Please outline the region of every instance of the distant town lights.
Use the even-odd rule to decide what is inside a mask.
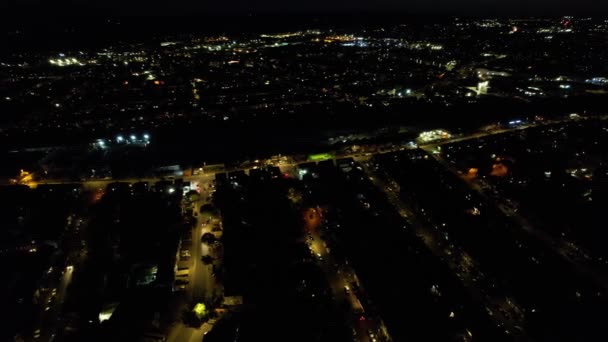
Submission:
[[[150,136],[148,134],[144,134],[143,137],[145,140],[149,140]]]
[[[123,136],[119,135],[120,136],[117,136],[116,140],[119,142],[123,142],[124,140]]]
[[[135,135],[131,135],[130,138],[133,142],[134,141],[136,140],[136,136]]]

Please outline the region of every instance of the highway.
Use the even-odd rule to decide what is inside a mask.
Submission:
[[[490,296],[482,291],[477,284],[478,279],[482,279],[484,275],[480,270],[478,264],[466,252],[450,248],[438,231],[430,228],[423,224],[414,214],[410,207],[403,202],[399,197],[398,191],[387,185],[393,181],[383,181],[381,177],[364,164],[364,170],[373,184],[387,196],[389,202],[404,219],[411,223],[416,232],[433,255],[446,263],[453,273],[457,275],[464,287],[475,302],[481,303],[493,313],[489,317],[508,334],[512,335],[516,341],[530,341],[529,337],[517,327],[524,327],[523,317],[512,316],[506,317],[502,312],[512,311],[514,305],[512,300],[501,296]]]

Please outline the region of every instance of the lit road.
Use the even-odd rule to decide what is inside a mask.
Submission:
[[[52,256],[50,264],[55,266],[49,268],[42,278],[40,284],[39,290],[38,303],[40,310],[36,317],[36,323],[30,336],[34,340],[53,340],[58,331],[62,326],[62,310],[67,294],[67,290],[72,281],[74,270],[81,263],[83,256],[87,253],[83,243],[82,231],[83,221],[80,217],[74,214],[68,215],[65,230],[61,233],[58,246],[64,252],[57,255],[58,259]]]
[[[467,183],[469,187],[481,196],[485,200],[489,203],[493,203],[503,214],[511,219],[526,233],[543,243],[543,244],[572,265],[575,271],[589,276],[601,285],[608,292],[608,275],[592,266],[584,256],[590,254],[566,239],[551,236],[544,232],[535,228],[527,219],[522,216],[513,208],[508,203],[490,198],[482,188],[479,181],[469,180],[462,178],[456,169],[443,158],[440,154],[432,153],[432,151],[425,149],[426,152],[441,164],[445,168]]]
[[[199,213],[197,217],[197,222],[193,231],[191,256],[192,254],[191,284],[193,292],[193,299],[196,301],[210,300],[213,296],[214,292],[220,291],[213,275],[213,264],[205,265],[201,260],[203,256],[211,256],[215,259],[216,256],[212,253],[211,248],[206,244],[200,242],[204,233],[210,233],[214,224],[221,225],[221,219],[217,218],[210,218]],[[199,211],[201,206],[210,203],[206,200],[211,196],[213,191],[211,178],[206,181],[199,181],[200,191],[200,199],[195,205],[195,210]]]
[[[212,297],[214,291],[221,291],[221,287],[215,282],[215,278],[212,275],[212,265],[204,265],[201,260],[202,256],[206,255],[210,255],[209,247],[205,244],[201,243],[201,238],[203,234],[211,231],[212,224],[207,224],[207,218],[200,214],[200,207],[208,203],[207,198],[211,196],[213,189],[211,188],[213,176],[207,175],[201,175],[196,177],[196,182],[200,188],[200,199],[194,203],[194,212],[198,212],[196,219],[196,223],[192,231],[192,242],[189,250],[190,256],[187,263],[189,266],[188,284],[185,292],[187,300],[186,305],[191,305],[192,303],[204,301]],[[167,338],[167,342],[199,342],[203,340],[204,334],[210,330],[210,325],[204,324],[198,329],[184,325],[181,321],[174,324],[169,331]]]
[[[482,302],[486,302],[490,308],[510,308],[504,298],[488,298],[476,291],[473,279],[484,276],[477,270],[476,262],[467,263],[468,272],[461,272],[463,260],[472,260],[464,253],[446,253],[441,237],[434,231],[417,223],[416,229],[428,247],[436,256],[448,261],[451,267],[460,277],[466,288],[471,289],[474,298]],[[203,226],[203,218],[198,214],[196,227],[192,233],[192,242],[190,262],[189,284],[187,288],[187,298],[191,300],[201,300],[210,297],[216,291],[221,293],[221,289],[212,275],[212,265],[202,265],[201,257],[210,253],[200,242],[201,237],[211,226]],[[566,241],[553,239],[533,229],[525,220],[508,208],[499,206],[504,212],[520,222],[523,229],[534,235],[576,266],[577,269],[586,270],[608,288],[608,278],[599,276],[585,262],[576,252],[577,248]],[[134,183],[142,181],[152,183],[165,179],[162,176],[151,178],[93,179],[79,181],[60,179],[31,180],[23,183],[33,188],[40,184],[69,184],[80,183],[86,190],[103,191],[109,183],[117,182]],[[434,142],[418,145],[429,152],[441,145],[470,140],[517,131],[539,126],[563,123],[570,120],[556,120],[530,124],[525,126],[479,132]],[[206,172],[191,176],[183,177],[184,181],[197,182],[201,185],[201,198],[195,209],[197,212],[199,207],[204,205],[209,194],[209,185],[217,172]],[[410,148],[405,146],[397,146],[377,152],[345,153],[341,151],[333,151],[337,158],[352,158],[357,161],[367,160],[375,154],[390,153]],[[397,195],[379,183],[378,177],[373,177],[375,184],[387,193],[388,198],[402,216],[412,217],[411,210],[401,202]],[[331,268],[332,262],[327,261],[328,266],[323,266],[336,297],[343,296],[345,279],[332,279],[331,274],[337,274],[338,270]],[[270,160],[261,162],[262,165],[278,165],[282,171],[292,175],[296,174],[297,160],[303,158],[286,157],[281,161],[275,162]],[[512,327],[521,323],[507,320],[494,310],[493,318],[499,321],[511,331],[515,331]],[[253,166],[229,168],[218,172],[249,171]],[[0,184],[14,184],[8,179],[0,180]],[[324,251],[313,243],[313,249],[320,253]],[[179,338],[171,341],[186,341]],[[353,303],[353,308],[361,304]],[[181,335],[172,332],[171,336]],[[366,333],[362,340],[368,338]],[[608,116],[599,119],[607,120]],[[364,146],[362,150],[370,149]]]
[[[64,269],[61,277],[56,287],[48,290],[48,292],[41,296],[39,300],[40,306],[40,314],[38,319],[39,323],[38,327],[39,331],[34,331],[31,340],[34,341],[48,341],[54,338],[56,332],[56,328],[60,326],[59,322],[62,308],[65,300],[67,289],[72,280],[74,268],[70,266]]]
[[[527,341],[531,339],[517,327],[524,327],[523,318],[513,315],[508,318],[501,311],[510,311],[516,306],[513,301],[501,296],[491,296],[483,293],[477,284],[478,279],[483,279],[484,275],[479,269],[478,264],[464,251],[450,248],[438,231],[421,224],[412,211],[399,197],[398,191],[388,186],[387,182],[382,181],[376,173],[364,165],[364,170],[376,187],[385,193],[390,203],[404,219],[411,223],[417,234],[434,255],[446,263],[453,273],[457,275],[464,287],[475,302],[481,303],[492,312],[490,318],[518,341]]]
[[[62,307],[65,300],[67,289],[71,283],[74,270],[74,266],[68,266],[64,271],[63,275],[61,279],[60,284],[58,288],[56,297],[55,302],[52,309],[50,310],[51,314],[50,321],[56,324],[60,316]]]
[[[380,317],[372,317],[366,316],[365,319],[361,319],[365,310],[357,295],[354,290],[355,284],[359,289],[359,293],[364,293],[363,287],[360,283],[354,270],[348,265],[339,265],[335,260],[327,247],[332,248],[322,239],[318,229],[318,225],[313,223],[306,226],[307,240],[310,251],[325,275],[330,286],[335,304],[340,313],[343,309],[343,303],[348,303],[348,324],[356,333],[357,342],[375,342],[392,341],[385,326]],[[309,216],[312,222],[321,222],[321,211],[315,208],[311,208],[304,214]],[[374,341],[370,337],[369,332],[373,332],[375,336]]]
[[[139,177],[137,178],[130,178],[116,179],[112,178],[100,179],[89,179],[78,181],[63,179],[49,179],[28,181],[21,183],[33,188],[40,184],[82,184],[85,189],[94,190],[105,189],[108,184],[115,182],[135,183],[138,182],[149,182],[153,183],[165,179],[162,177]],[[419,144],[418,146],[427,149],[432,149],[438,146],[469,140],[479,139],[488,136],[497,135],[526,129],[540,126],[557,124],[570,121],[569,119],[540,122],[517,127],[477,132],[466,135],[451,137],[453,138]],[[369,159],[374,154],[382,154],[395,152],[409,148],[405,146],[396,146],[392,148],[387,148],[381,151],[373,152],[344,153],[343,151],[327,151],[335,154],[337,158]],[[235,167],[215,172],[205,172],[203,175],[199,174],[181,177],[186,181],[199,182],[214,176],[216,172],[248,171],[254,168],[252,165],[245,167]],[[297,165],[296,158],[287,157],[288,162],[282,162],[262,161],[261,165],[275,165],[289,171]],[[1,179],[0,184],[6,185],[13,184],[10,179]],[[608,116],[599,118],[603,120],[608,120]],[[365,145],[361,150],[366,150]]]

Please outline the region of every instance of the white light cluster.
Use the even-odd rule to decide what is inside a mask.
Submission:
[[[418,139],[422,142],[428,142],[443,139],[448,139],[452,136],[446,131],[442,130],[433,130],[431,131],[421,132]]]
[[[85,64],[75,58],[59,58],[57,59],[50,59],[49,62],[51,65],[60,66],[60,67],[76,65],[80,66],[84,66]]]

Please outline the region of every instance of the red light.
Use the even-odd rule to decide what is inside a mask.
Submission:
[[[160,81],[156,80],[154,82],[155,85],[160,85]]]
[[[364,316],[360,316],[359,321],[365,321],[365,317]]]

